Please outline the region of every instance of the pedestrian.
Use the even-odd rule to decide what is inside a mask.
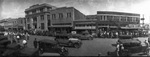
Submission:
[[[116,52],[117,52],[117,56],[119,56],[119,54],[120,48],[119,50],[120,45],[117,41]]]
[[[27,41],[28,39],[29,41],[29,36],[30,36],[27,32],[25,36]]]
[[[34,48],[37,48],[38,44],[38,40],[37,42],[36,37],[33,43],[34,44]]]
[[[149,53],[149,43],[146,39],[144,42],[146,46],[145,51],[144,53],[147,54]]]
[[[24,38],[23,40],[23,46],[26,47],[27,47],[27,42]]]

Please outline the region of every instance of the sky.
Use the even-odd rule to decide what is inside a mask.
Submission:
[[[121,12],[136,13],[143,15],[144,14],[145,19],[145,23],[150,23],[149,20],[150,22],[150,10],[149,3],[150,5],[150,0],[0,0],[0,19],[9,18],[13,18],[24,17],[25,15],[24,11],[32,5],[36,4],[40,4],[45,3],[58,7],[63,7],[65,6],[70,7],[74,7],[84,14],[87,15],[92,15],[97,13],[97,11],[114,11]]]

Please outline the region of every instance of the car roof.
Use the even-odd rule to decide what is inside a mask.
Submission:
[[[54,40],[46,39],[42,39],[44,40],[39,40],[39,42],[52,44],[56,44],[58,43]]]
[[[123,39],[127,39],[132,38],[132,35],[120,35],[119,38]]]

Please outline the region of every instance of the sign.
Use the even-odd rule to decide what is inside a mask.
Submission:
[[[75,27],[75,29],[96,29],[96,26],[86,26],[88,27],[84,26],[86,27]]]

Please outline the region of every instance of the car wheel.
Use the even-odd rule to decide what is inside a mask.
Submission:
[[[63,56],[67,56],[68,55],[68,51],[66,51],[61,54]]]
[[[75,49],[76,48],[80,48],[80,44],[74,44]]]

